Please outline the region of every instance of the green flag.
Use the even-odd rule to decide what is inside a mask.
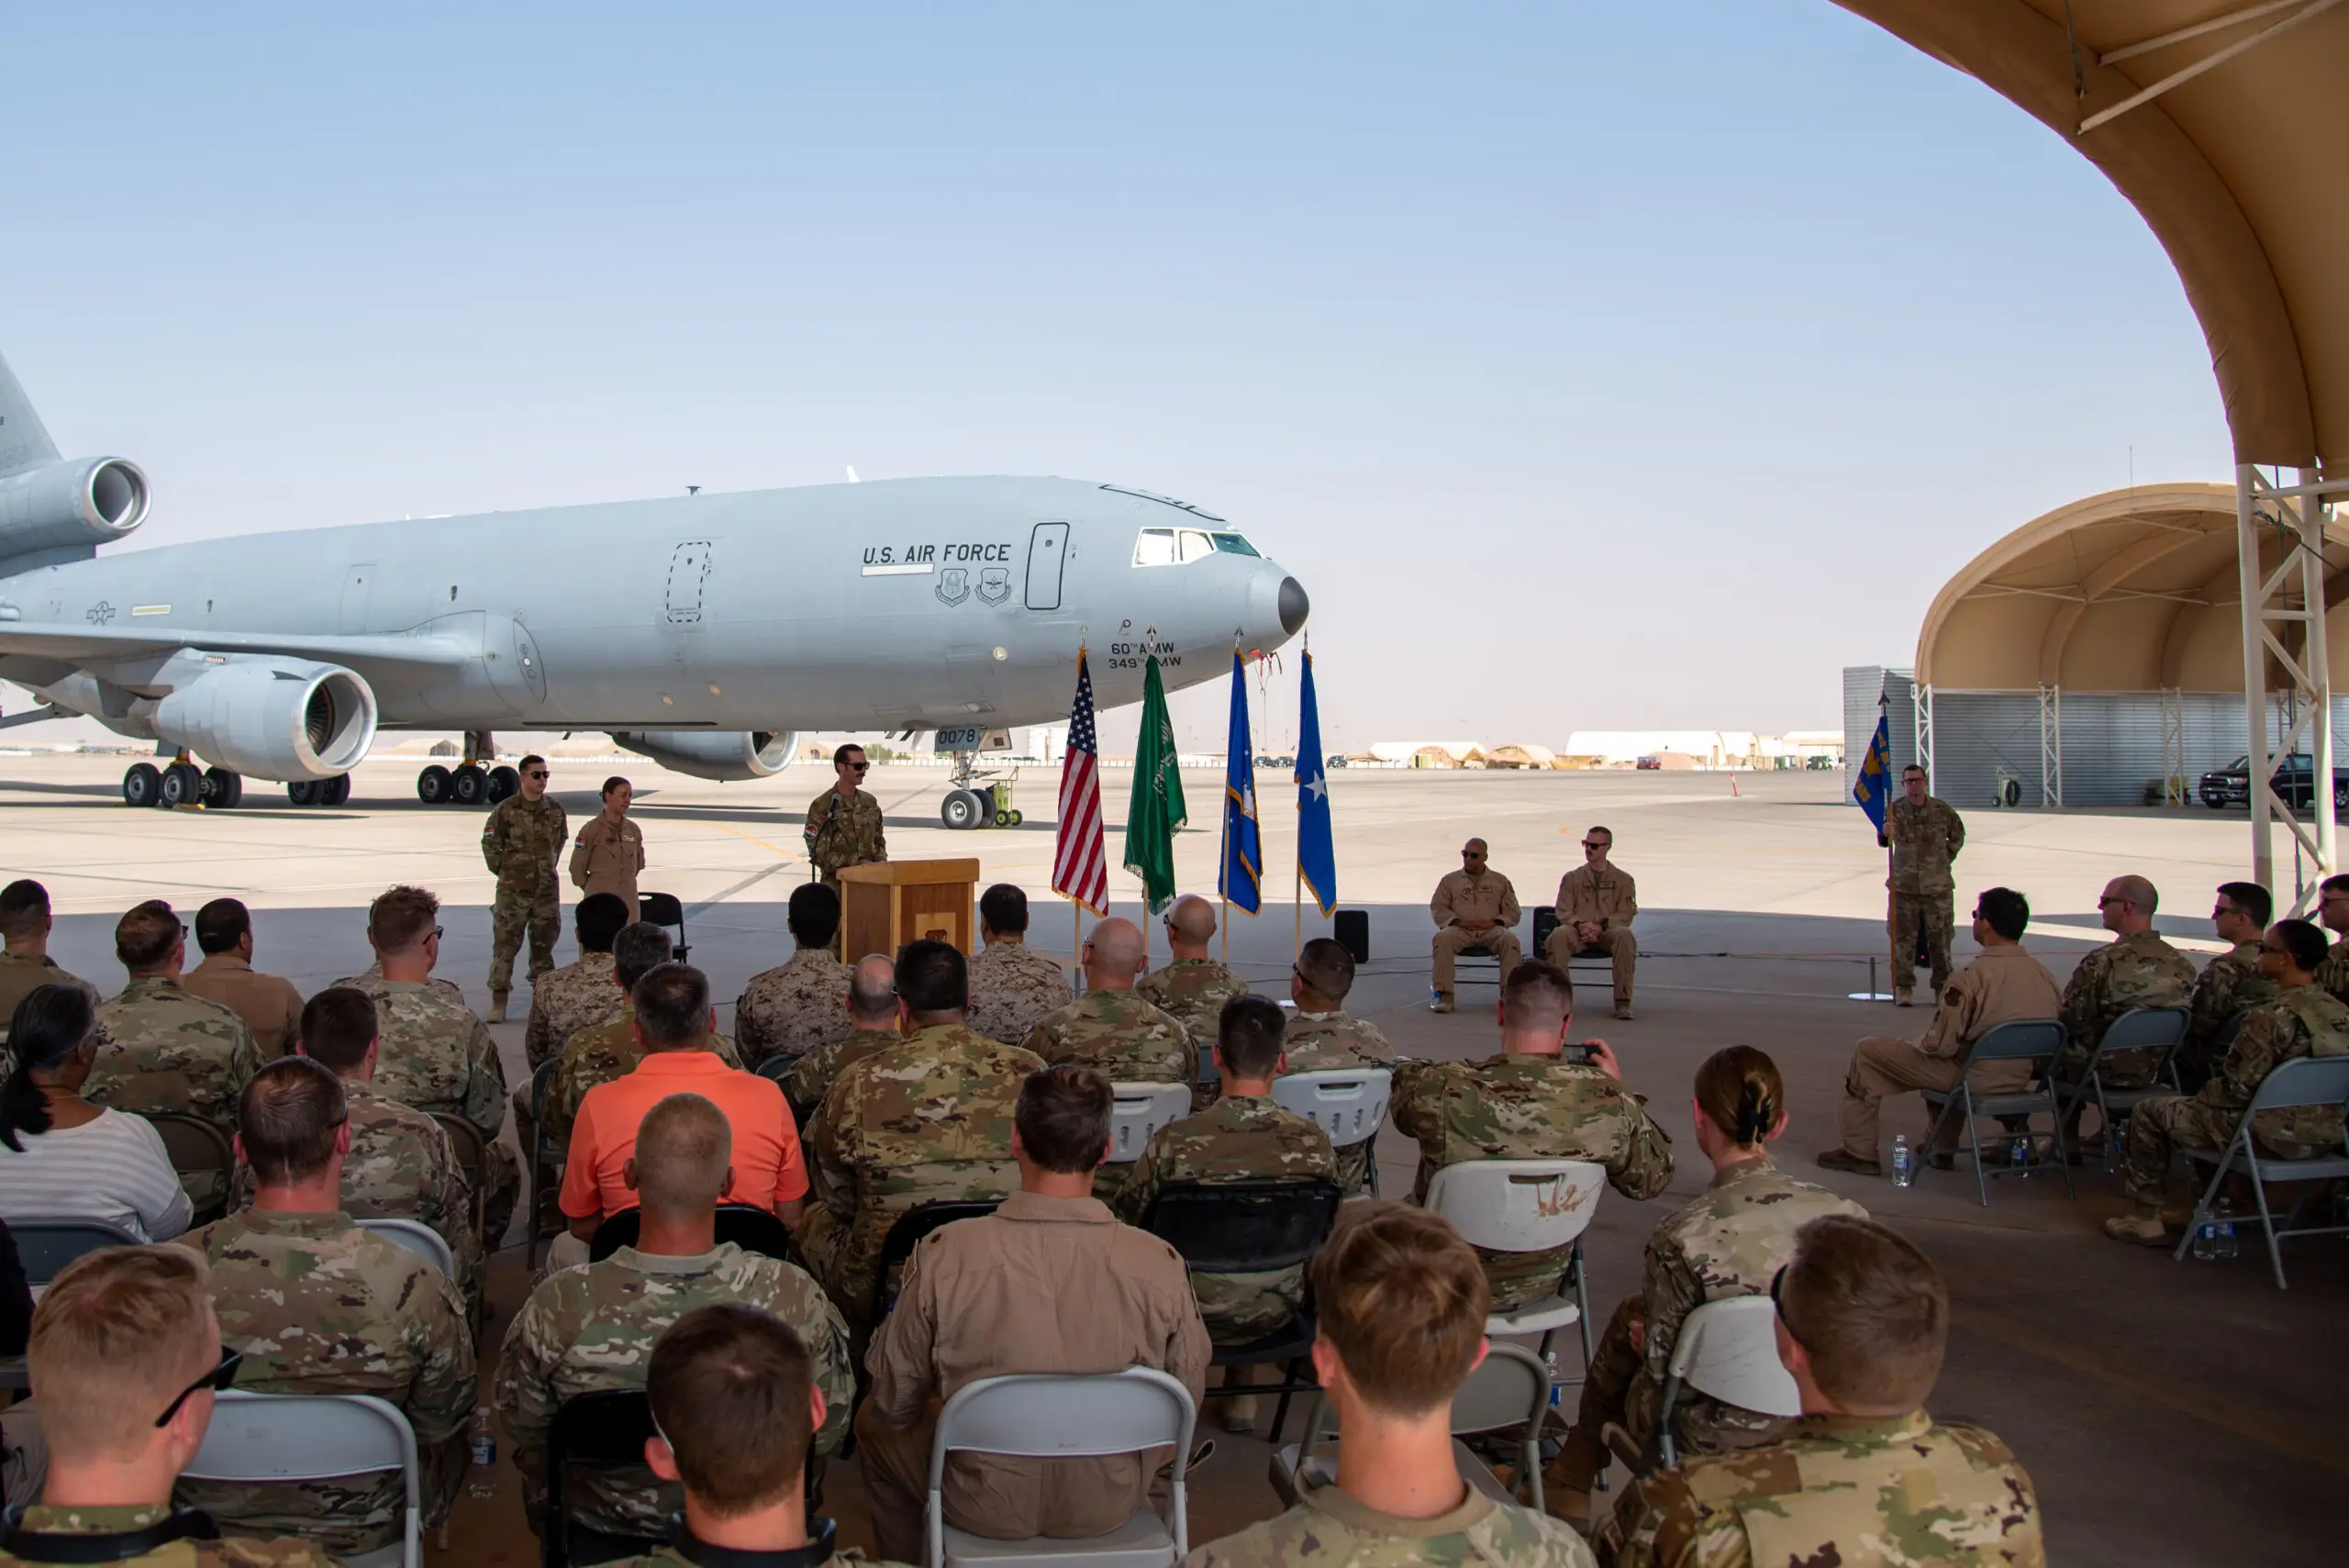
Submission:
[[[1176,895],[1172,837],[1187,821],[1175,744],[1156,657],[1151,656],[1146,665],[1144,700],[1125,840],[1125,867],[1143,880],[1147,906],[1152,915],[1163,914]]]

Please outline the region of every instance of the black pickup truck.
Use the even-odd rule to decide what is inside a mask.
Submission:
[[[2202,774],[2198,793],[2205,805],[2214,811],[2249,805],[2249,757],[2243,756],[2226,768]],[[2282,760],[2270,780],[2271,790],[2292,809],[2305,809],[2312,806],[2313,762],[2309,754],[2293,754]],[[2349,810],[2349,769],[2334,768],[2331,798],[2336,811]]]

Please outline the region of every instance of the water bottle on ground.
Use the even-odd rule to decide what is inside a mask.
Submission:
[[[2027,1133],[2020,1133],[2014,1138],[2009,1157],[2010,1167],[2021,1171],[2029,1165],[2031,1151],[2031,1139]]]
[[[2191,1246],[2191,1255],[2198,1260],[2208,1261],[2214,1256],[2216,1239],[2216,1224],[2205,1216],[2195,1226]]]
[[[2232,1201],[2221,1197],[2214,1209],[2214,1236],[2213,1255],[2220,1259],[2231,1259],[2238,1256],[2238,1248]]]
[[[1553,1409],[1562,1409],[1564,1387],[1562,1378],[1562,1367],[1557,1352],[1553,1350],[1544,1353],[1543,1360],[1550,1381],[1549,1404]]]
[[[1891,1171],[1893,1184],[1898,1188],[1908,1188],[1913,1184],[1915,1171],[1914,1156],[1905,1134],[1896,1134],[1892,1148]]]
[[[496,1481],[495,1469],[496,1446],[488,1407],[477,1407],[471,1422],[470,1436],[472,1473],[469,1481],[469,1494],[477,1498],[490,1498],[495,1496]]]

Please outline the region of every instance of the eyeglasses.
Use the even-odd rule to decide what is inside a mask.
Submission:
[[[1785,1326],[1787,1335],[1798,1344],[1802,1342],[1799,1334],[1794,1329],[1785,1311],[1782,1295],[1782,1284],[1789,1265],[1783,1265],[1772,1276],[1769,1293],[1778,1320]]]
[[[440,940],[445,935],[445,928],[437,925],[430,933],[432,940]]]
[[[545,770],[532,770],[522,775],[527,778],[541,780],[547,779],[551,774]]]
[[[243,1358],[241,1351],[224,1348],[220,1360],[215,1367],[183,1390],[153,1422],[154,1428],[159,1429],[166,1426],[187,1400],[198,1392],[209,1388],[217,1392],[228,1389],[233,1385]]]
[[[2115,904],[2128,903],[2128,899],[2117,895],[2104,895],[2099,896],[2097,902],[2099,908]]]
[[[1482,860],[1486,858],[1486,851],[1463,851],[1463,859],[1473,860]]]

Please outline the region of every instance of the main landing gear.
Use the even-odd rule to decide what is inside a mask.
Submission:
[[[198,806],[209,809],[232,809],[241,803],[243,782],[240,774],[219,767],[199,768],[184,751],[171,762],[160,768],[151,763],[139,762],[126,772],[121,787],[124,803],[134,807],[161,807]],[[347,797],[348,775],[328,783],[339,784]]]
[[[519,792],[519,774],[512,766],[495,763],[493,736],[485,732],[467,732],[465,739],[465,760],[454,768],[435,764],[425,767],[417,776],[417,792],[420,801],[429,806],[453,804],[464,806],[494,806]]]

